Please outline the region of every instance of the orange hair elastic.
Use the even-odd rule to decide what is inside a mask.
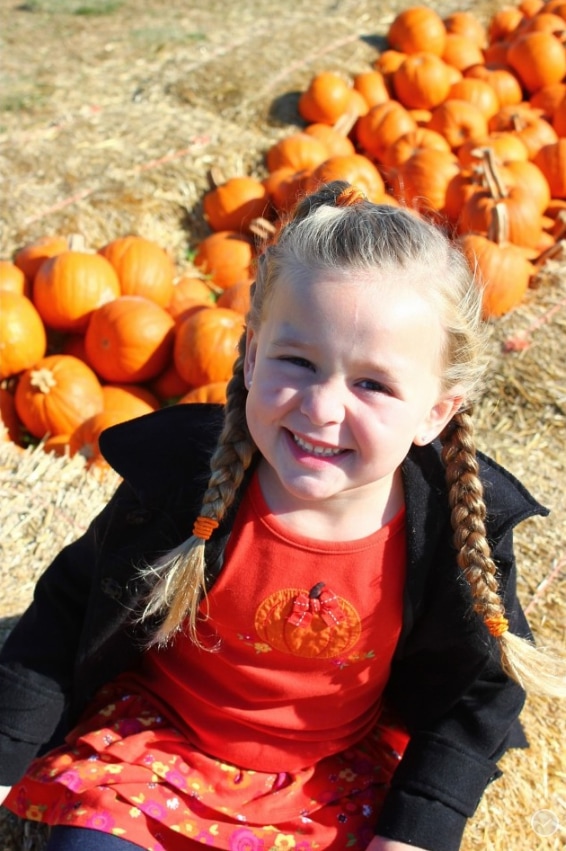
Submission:
[[[367,200],[365,195],[355,186],[349,186],[338,195],[335,202],[337,206],[352,206]]]
[[[193,527],[193,535],[206,541],[210,538],[212,533],[218,526],[219,522],[215,519],[203,516],[198,516]]]
[[[500,615],[486,618],[484,622],[491,635],[498,638],[508,631],[509,627],[509,622],[505,617]]]

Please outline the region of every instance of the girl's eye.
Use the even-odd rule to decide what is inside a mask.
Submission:
[[[387,395],[391,395],[391,390],[385,385],[378,381],[369,379],[366,379],[358,382],[358,386],[365,390],[369,391],[373,393],[381,393]]]
[[[298,356],[285,356],[280,360],[305,368],[310,369],[314,369],[312,363],[306,359]]]

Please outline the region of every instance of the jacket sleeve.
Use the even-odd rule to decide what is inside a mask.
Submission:
[[[429,585],[422,616],[418,618],[393,669],[388,688],[388,699],[407,727],[411,738],[393,780],[376,828],[377,834],[435,851],[458,851],[467,819],[473,815],[487,784],[498,775],[497,760],[509,746],[526,744],[517,720],[524,702],[524,691],[502,672],[497,645],[472,609],[469,590],[461,575],[449,578],[439,569]],[[511,630],[524,637],[530,634],[516,595],[512,533],[509,529],[492,553],[500,571],[499,579]]]
[[[127,486],[122,484],[104,509],[92,523],[83,536],[62,550],[38,580],[33,600],[8,637],[0,654],[0,785],[13,785],[23,774],[41,746],[49,741],[66,710],[71,690],[77,649],[79,645],[89,597],[96,573],[97,552],[105,536],[117,504],[123,500]]]

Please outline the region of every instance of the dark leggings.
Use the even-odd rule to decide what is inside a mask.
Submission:
[[[52,829],[45,851],[140,851],[141,846],[115,836],[94,829],[63,826],[57,826]]]

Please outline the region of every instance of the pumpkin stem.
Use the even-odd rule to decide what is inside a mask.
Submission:
[[[68,249],[74,251],[86,251],[86,241],[84,235],[77,233],[72,233],[67,239]]]
[[[484,173],[488,190],[493,198],[498,201],[508,196],[508,190],[504,183],[498,170],[493,149],[486,147],[481,149]]]
[[[565,252],[566,248],[566,240],[557,240],[555,243],[547,248],[532,261],[535,266],[539,267],[545,264],[550,259],[562,259],[563,256],[566,256]]]
[[[39,392],[44,394],[48,394],[52,388],[56,386],[57,382],[53,373],[50,369],[42,368],[41,369],[33,370],[30,375],[30,386]]]
[[[207,179],[210,189],[213,190],[226,182],[226,179],[220,168],[217,166],[213,166],[208,170],[207,175]]]
[[[333,128],[336,132],[345,137],[349,135],[359,117],[357,110],[349,109],[339,117],[333,125]]]
[[[509,242],[509,219],[507,207],[503,202],[499,201],[492,206],[490,220],[487,232],[487,236],[489,240],[499,245]]]

